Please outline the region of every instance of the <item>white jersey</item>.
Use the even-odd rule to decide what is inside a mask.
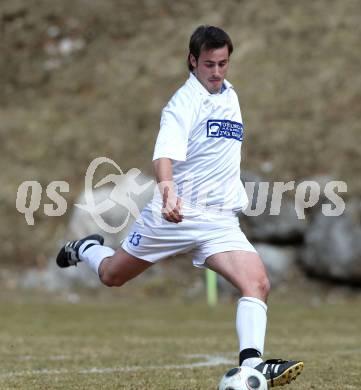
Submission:
[[[183,86],[175,93],[162,112],[160,128],[154,151],[153,160],[165,157],[173,160],[173,179],[176,185],[178,194],[184,202],[198,208],[203,208],[236,212],[247,207],[248,201],[246,193],[240,178],[241,145],[243,138],[243,126],[241,113],[237,96],[231,84],[225,80],[221,94],[210,94],[192,73],[189,78]]]

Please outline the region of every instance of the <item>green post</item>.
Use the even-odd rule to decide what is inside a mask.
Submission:
[[[217,303],[218,294],[217,289],[217,274],[213,271],[209,269],[206,269],[206,275],[207,293],[207,297],[208,305],[211,306],[215,306]]]

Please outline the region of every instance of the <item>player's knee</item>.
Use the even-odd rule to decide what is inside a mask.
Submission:
[[[110,287],[119,287],[123,285],[124,284],[124,280],[123,280],[117,275],[111,272],[107,271],[104,271],[99,274],[99,276],[101,281],[105,286]]]
[[[254,280],[248,280],[247,284],[244,287],[241,291],[242,294],[248,296],[253,296],[261,299],[265,301],[266,301],[270,290],[270,282],[267,276],[268,275],[260,275],[255,278],[252,279]]]
[[[259,293],[262,297],[267,298],[268,295],[271,287],[269,279],[267,276],[268,275],[264,275],[258,279],[256,283],[256,286]]]

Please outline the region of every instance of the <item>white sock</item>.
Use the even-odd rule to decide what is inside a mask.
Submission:
[[[267,320],[267,305],[262,301],[256,298],[250,297],[242,297],[238,302],[236,317],[236,327],[239,339],[240,351],[251,348],[259,351],[262,356],[263,354]],[[255,357],[244,360],[243,364],[253,368],[263,361],[260,357]]]
[[[87,240],[80,246],[79,251],[79,259],[89,265],[92,270],[99,276],[98,270],[100,265],[104,258],[112,256],[116,252],[111,248],[103,245],[95,244],[87,248],[88,245],[92,243],[92,240]]]
[[[262,358],[258,357],[260,358],[250,358],[246,359],[242,362],[242,366],[246,366],[252,368],[254,368],[259,364],[263,362]]]

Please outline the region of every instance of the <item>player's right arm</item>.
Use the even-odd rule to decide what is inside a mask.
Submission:
[[[183,217],[181,213],[181,199],[177,195],[174,188],[173,175],[173,171],[172,160],[169,158],[160,158],[153,161],[153,165],[156,179],[158,184],[159,189],[162,196],[163,204],[162,214],[165,219],[170,222],[178,223],[182,221]]]
[[[173,166],[173,161],[186,161],[188,144],[188,138],[193,125],[196,109],[193,100],[195,95],[190,87],[186,84],[177,91],[162,111],[160,127],[153,155],[153,161],[155,174],[163,201],[163,216],[167,221],[177,223],[181,222],[183,218],[181,211],[181,199],[177,196],[176,183],[174,183]]]

